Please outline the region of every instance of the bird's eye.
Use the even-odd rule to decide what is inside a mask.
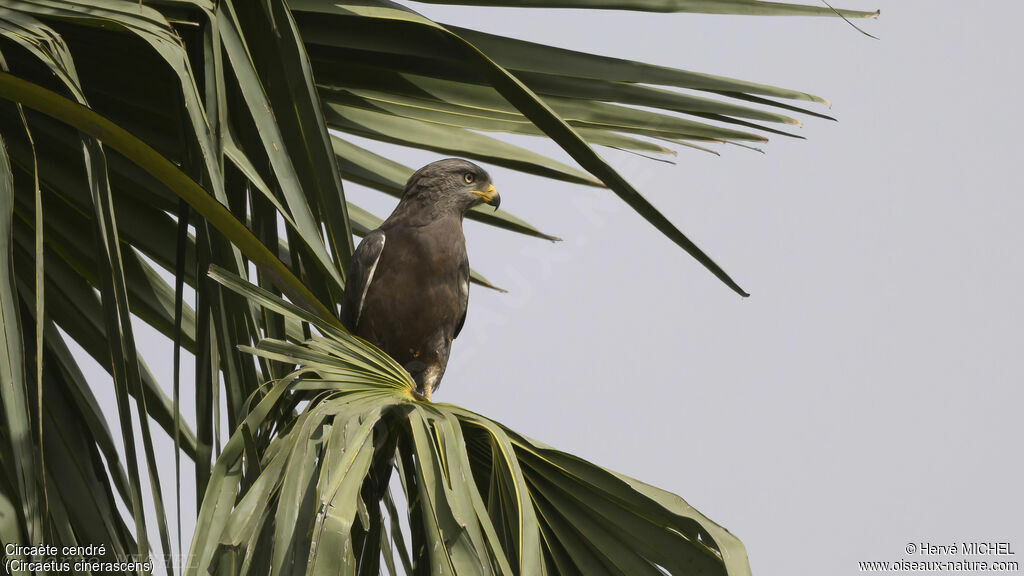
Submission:
[[[475,180],[475,175],[471,173],[465,173],[464,176],[464,181],[468,184],[472,184]]]

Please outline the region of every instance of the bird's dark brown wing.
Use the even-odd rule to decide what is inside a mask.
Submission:
[[[356,333],[361,316],[367,291],[372,280],[386,241],[385,233],[378,229],[367,234],[358,246],[352,257],[342,303],[342,322],[350,332]]]
[[[460,298],[461,313],[455,329],[453,338],[457,338],[463,327],[465,322],[468,308],[468,304],[470,283],[470,271],[468,258],[464,258],[462,263],[460,263]]]

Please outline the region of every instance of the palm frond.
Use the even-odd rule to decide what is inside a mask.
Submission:
[[[263,573],[269,560],[271,574],[378,573],[382,540],[387,539],[392,554],[410,557],[414,574],[656,574],[748,574],[745,551],[737,539],[675,496],[531,440],[479,415],[453,405],[424,403],[412,398],[413,384],[397,365],[388,366],[393,377],[382,381],[373,364],[386,359],[364,352],[353,337],[333,330],[269,293],[218,270],[213,276],[224,285],[278,313],[316,322],[329,333],[300,343],[266,339],[249,351],[263,358],[293,365],[295,370],[272,387],[225,447],[206,495],[193,547],[200,561],[194,569],[233,574]],[[405,541],[385,520],[384,493],[393,470],[398,473],[410,511],[411,540]],[[272,413],[285,415],[273,423],[274,436],[263,453],[245,451],[246,431]],[[233,509],[216,505],[229,492],[237,502]],[[297,415],[290,408],[307,398],[309,405]],[[254,481],[247,481],[247,470],[258,468]]]
[[[443,4],[517,7],[534,8],[563,8],[628,10],[650,12],[669,12],[737,15],[780,16],[841,16],[847,18],[873,18],[879,15],[878,11],[871,12],[840,9],[836,10],[824,4],[817,6],[804,4],[777,2],[758,0],[502,0],[485,2],[468,0],[421,0],[428,3]]]
[[[389,0],[260,2],[189,0],[11,0],[0,7],[0,345],[0,538],[10,543],[104,544],[111,559],[160,553],[170,560],[172,532],[154,437],[166,433],[195,468],[196,501],[202,502],[188,572],[210,568],[233,573],[338,572],[369,574],[384,568],[421,574],[462,573],[542,574],[747,573],[743,545],[676,497],[539,444],[466,409],[413,399],[408,375],[391,358],[340,328],[338,311],[353,240],[381,222],[345,196],[344,180],[398,197],[412,169],[366,148],[358,138],[464,156],[538,176],[609,190],[731,288],[745,294],[734,280],[594,150],[600,146],[650,155],[674,154],[672,144],[704,150],[720,142],[746,145],[789,133],[800,117],[830,118],[808,107],[826,102],[806,92],[568,50],[440,23]],[[875,14],[756,0],[511,1],[494,5],[743,14],[866,17]],[[137,347],[133,318],[146,323],[196,360],[193,378],[183,379],[177,351],[172,399]],[[469,219],[525,236],[556,240],[512,213],[476,210]],[[504,133],[551,139],[573,160],[560,161],[503,140]],[[110,374],[110,384],[85,380],[81,356],[89,356]],[[110,386],[118,409],[105,411],[96,400],[100,386]],[[195,394],[195,414],[180,414],[182,390]],[[410,532],[403,536],[402,502],[408,506]],[[473,282],[497,288],[474,269]],[[181,461],[175,482],[180,517]],[[390,477],[403,486],[392,499]]]

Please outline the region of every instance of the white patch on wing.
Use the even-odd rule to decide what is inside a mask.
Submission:
[[[354,326],[358,327],[361,316],[366,296],[370,285],[373,279],[377,265],[382,255],[387,236],[381,233],[381,245],[376,258],[371,266],[361,294]]]

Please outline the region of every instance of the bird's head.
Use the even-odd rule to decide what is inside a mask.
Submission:
[[[431,163],[416,171],[410,178],[405,189],[403,200],[414,199],[463,213],[475,206],[485,203],[494,206],[496,211],[500,203],[500,197],[487,172],[476,164],[462,159],[450,158]]]

